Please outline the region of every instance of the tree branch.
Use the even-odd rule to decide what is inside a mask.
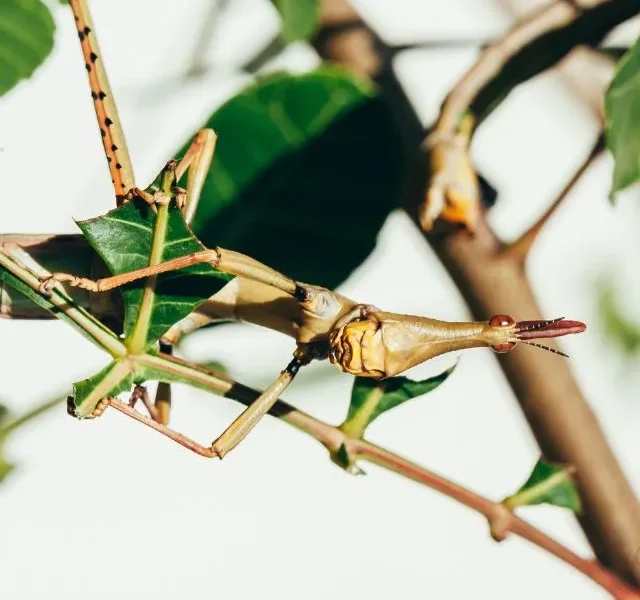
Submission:
[[[499,362],[546,458],[574,466],[584,508],[580,523],[600,560],[631,581],[640,582],[640,506],[605,438],[596,418],[580,391],[567,362],[558,360],[549,353],[518,351],[498,357]],[[503,258],[503,246],[480,214],[475,236],[462,232],[431,233],[426,237],[463,295],[475,318],[479,320],[501,313],[524,315],[531,319],[542,318],[521,262]],[[485,77],[473,77],[473,90],[465,79],[464,92],[450,94],[444,108],[450,116],[439,121],[441,127],[457,127],[456,117],[470,109],[479,119],[516,85],[558,61],[578,43],[596,44],[615,25],[640,10],[638,0],[595,0],[593,9],[570,13],[575,18],[566,31],[553,30],[526,43],[497,71],[493,62]],[[404,205],[411,217],[419,224],[418,209],[424,199],[428,159],[424,152],[416,152],[423,127],[393,73],[384,42],[360,20],[359,35],[368,35],[370,42],[358,44],[360,55],[366,47],[376,56],[359,57],[359,64],[371,66],[366,72],[379,84],[406,142],[406,154],[413,159],[413,172],[407,175]],[[344,34],[332,23],[320,31],[316,46],[322,57],[350,66],[355,47],[334,43]],[[346,0],[324,0],[328,4],[347,4]],[[566,8],[559,11],[566,18]],[[352,8],[349,19],[355,19]]]

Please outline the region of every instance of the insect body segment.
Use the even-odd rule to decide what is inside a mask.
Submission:
[[[565,356],[561,351],[529,341],[533,339],[555,337],[583,332],[587,327],[582,323],[563,319],[516,322],[510,315],[496,315],[487,322],[449,322],[409,315],[401,315],[365,309],[359,314],[351,314],[337,323],[329,338],[330,343],[329,360],[341,370],[362,377],[382,378],[396,375],[431,358],[448,352],[477,347],[489,347],[498,353],[505,353],[514,349],[519,341]]]
[[[69,0],[73,12],[90,85],[92,97],[115,193],[120,202],[124,200],[128,192],[135,184],[129,155],[116,107],[106,73],[101,61],[101,57],[90,14],[86,5],[86,0]]]

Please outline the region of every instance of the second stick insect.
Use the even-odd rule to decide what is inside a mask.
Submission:
[[[297,281],[243,254],[217,247],[200,251],[163,262],[151,253],[148,267],[94,281],[66,273],[56,273],[41,282],[41,290],[47,292],[60,283],[82,288],[94,293],[104,292],[135,281],[200,263],[207,263],[219,270],[234,275],[234,279],[190,317],[169,330],[162,340],[170,344],[186,332],[215,319],[239,319],[279,330],[296,340],[293,355],[286,366],[274,381],[213,443],[205,455],[222,457],[239,444],[274,404],[302,367],[314,360],[327,359],[342,371],[359,377],[384,378],[394,376],[437,355],[474,347],[489,347],[499,353],[511,351],[519,342],[535,345],[560,354],[557,350],[535,343],[534,339],[556,337],[585,331],[584,323],[563,319],[518,322],[508,315],[497,315],[485,322],[448,322],[422,317],[384,312],[371,305],[361,304],[325,288]],[[160,214],[174,201],[188,222],[193,215],[214,153],[216,135],[210,128],[200,131],[181,160],[169,162],[159,177],[160,185],[141,190],[135,184],[123,134],[100,55],[86,0],[70,0],[87,68],[96,113],[118,204],[140,198]],[[144,351],[144,342],[134,336],[128,342],[129,353],[134,354]],[[162,423],[152,423],[154,428],[178,441],[181,437]],[[275,314],[267,309],[277,300],[282,308]],[[177,185],[186,173],[189,177],[185,189]],[[145,397],[138,389],[136,397]],[[101,412],[106,402],[95,413]]]

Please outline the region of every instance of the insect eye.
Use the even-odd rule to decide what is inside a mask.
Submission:
[[[500,314],[492,317],[490,321],[489,320],[489,325],[493,327],[513,327],[516,323],[514,319],[510,315]]]
[[[497,353],[506,353],[513,349],[516,345],[516,343],[512,342],[508,342],[500,344],[491,347]]]

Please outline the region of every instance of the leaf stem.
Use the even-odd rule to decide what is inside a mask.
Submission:
[[[350,450],[356,457],[401,475],[439,492],[461,503],[486,517],[490,523],[498,516],[503,517],[507,511],[498,504],[425,469],[393,453],[364,440],[356,440],[349,443]],[[546,534],[512,513],[508,513],[508,519],[502,524],[505,533],[510,532],[523,538],[575,568],[605,589],[617,600],[640,599],[640,591],[632,587],[596,561],[583,558]]]
[[[29,411],[17,417],[2,427],[0,427],[0,439],[5,437],[14,430],[28,422],[33,420],[42,414],[66,400],[66,397],[60,397],[45,402],[35,407]]]

